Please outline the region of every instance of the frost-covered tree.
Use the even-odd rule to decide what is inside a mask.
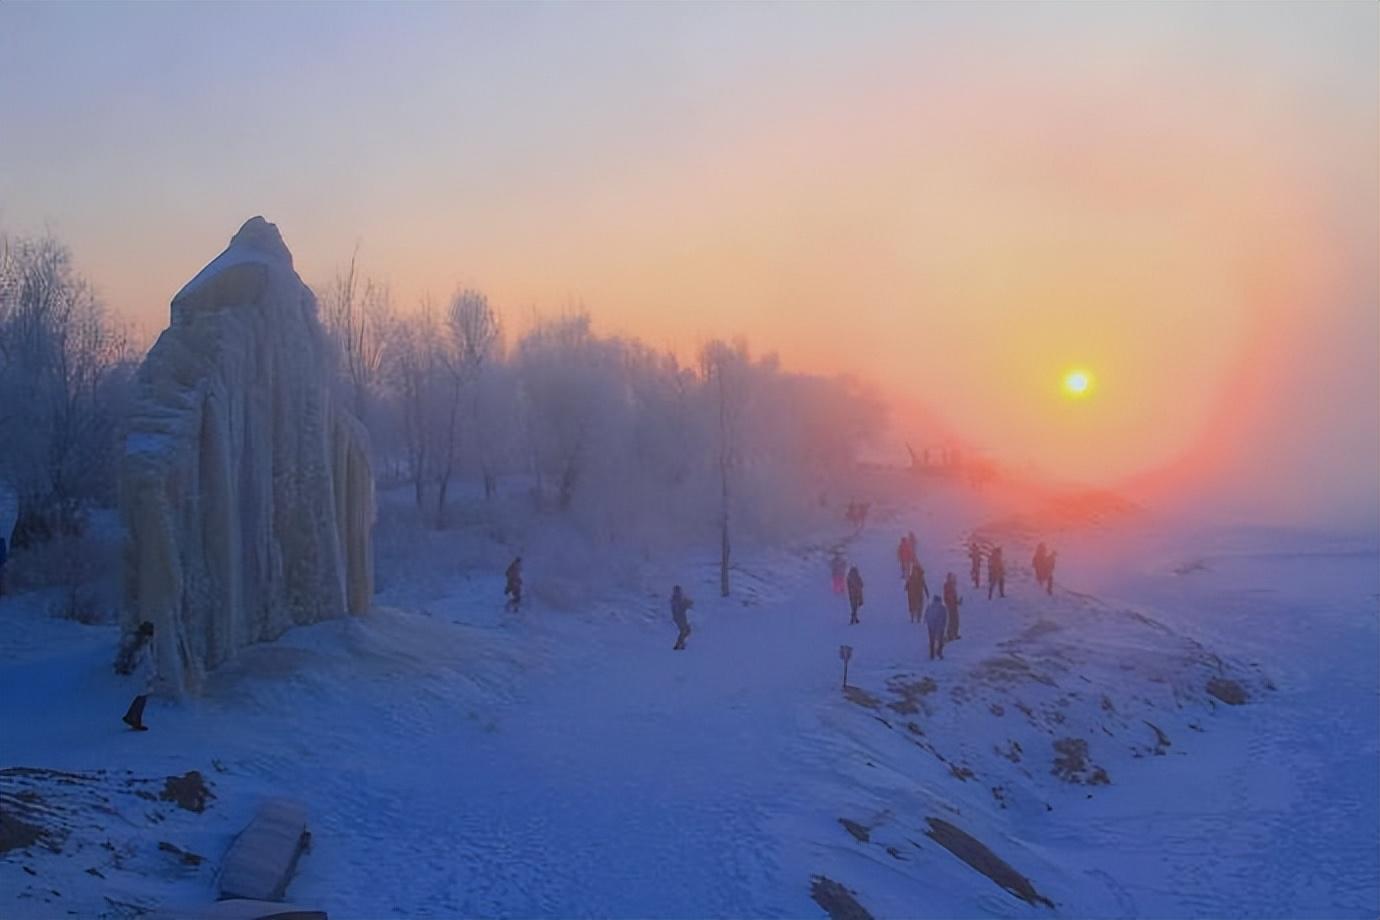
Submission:
[[[385,352],[397,319],[387,284],[362,274],[358,267],[358,252],[356,248],[347,266],[317,293],[321,320],[336,348],[342,378],[353,413],[374,433],[374,409],[384,390]]]
[[[541,322],[518,343],[516,357],[523,398],[530,455],[538,478],[539,495],[548,487],[555,488],[557,509],[568,512],[594,455],[608,452],[616,429],[627,419],[626,394],[619,379],[618,343],[600,339],[592,333],[588,314],[581,313]]]
[[[132,369],[129,336],[112,322],[89,284],[75,271],[68,248],[52,237],[34,239],[0,238],[0,444],[0,475],[18,494],[20,505],[15,541],[18,546],[80,531],[83,510],[92,503],[112,499],[115,436]]]
[[[440,383],[445,416],[436,459],[437,479],[436,525],[444,528],[448,488],[458,460],[458,449],[466,421],[476,423],[479,409],[477,383],[486,366],[494,359],[501,342],[501,328],[497,317],[483,293],[468,288],[455,293],[447,307],[437,347],[438,363],[443,379]]]
[[[413,483],[415,505],[419,511],[423,508],[425,484],[436,434],[432,423],[436,401],[434,392],[440,358],[437,352],[437,325],[430,301],[424,301],[417,313],[394,324],[389,336],[384,371],[390,392],[390,404],[396,422],[392,429],[398,432],[409,480]]]

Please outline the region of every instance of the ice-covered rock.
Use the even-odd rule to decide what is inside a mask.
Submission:
[[[273,640],[291,626],[368,610],[372,593],[371,529],[374,516],[373,482],[365,429],[333,395],[331,357],[312,293],[296,274],[290,253],[274,225],[254,216],[236,233],[225,251],[195,276],[172,301],[170,323],[141,365],[120,471],[120,506],[127,533],[123,617],[126,624],[153,621],[159,673],[178,689],[196,689],[203,674],[249,643]]]

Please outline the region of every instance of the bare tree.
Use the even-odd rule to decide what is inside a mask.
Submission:
[[[430,300],[424,300],[417,314],[395,324],[390,334],[385,373],[395,394],[406,461],[413,485],[416,508],[421,511],[424,500],[424,486],[430,460],[432,437],[431,419],[432,387],[438,361],[434,312]]]
[[[324,325],[338,349],[342,376],[348,389],[352,411],[363,423],[369,424],[373,403],[379,396],[383,381],[385,351],[396,319],[387,284],[362,276],[357,267],[358,246],[345,269],[339,272],[318,296]]]
[[[741,459],[742,443],[742,423],[748,392],[750,360],[745,343],[737,342],[732,345],[716,339],[704,346],[700,354],[701,373],[708,387],[716,418],[720,509],[720,587],[722,596],[727,597],[730,593],[731,542],[730,537],[730,481]]]
[[[455,468],[462,406],[466,389],[471,388],[472,419],[477,418],[477,380],[486,363],[490,360],[500,340],[500,324],[485,295],[475,290],[465,289],[454,294],[446,311],[444,333],[441,338],[439,363],[445,377],[446,433],[437,461],[437,482],[436,527],[445,527],[446,503],[449,485]]]

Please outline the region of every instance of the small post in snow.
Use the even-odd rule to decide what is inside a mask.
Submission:
[[[853,651],[852,647],[847,645],[841,645],[839,651],[839,655],[844,664],[843,679],[843,689],[847,689],[848,686],[847,681],[848,667]]]

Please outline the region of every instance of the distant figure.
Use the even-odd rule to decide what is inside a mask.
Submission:
[[[920,566],[916,565],[911,571],[910,576],[906,581],[905,588],[911,623],[920,623],[924,609],[924,603],[929,594],[923,570]]]
[[[937,657],[943,660],[943,651],[947,621],[947,610],[941,598],[935,595],[925,613],[925,621],[928,631],[930,661]]]
[[[903,581],[909,578],[910,572],[916,561],[915,550],[908,536],[903,536],[898,544],[897,557],[901,570],[901,576]]]
[[[850,625],[859,623],[858,611],[863,604],[863,591],[864,583],[859,571],[856,566],[850,566],[846,580],[851,612]]]
[[[148,696],[152,691],[156,674],[153,660],[152,645],[154,625],[144,620],[133,634],[127,635],[121,644],[115,663],[115,669],[118,674],[135,677],[139,692],[134,698],[122,719],[133,731],[148,731],[142,719]]]
[[[833,592],[837,595],[842,595],[845,590],[845,583],[847,564],[840,552],[835,551],[830,562],[830,569]]]
[[[1039,542],[1032,559],[1032,568],[1035,574],[1037,585],[1043,587],[1045,582],[1045,573],[1047,568],[1048,558],[1048,551],[1044,542]]]
[[[1051,552],[1047,555],[1044,578],[1047,594],[1052,595],[1053,580],[1055,567],[1057,558],[1057,552]]]
[[[505,571],[506,583],[504,593],[508,600],[504,608],[509,612],[516,612],[519,608],[521,602],[522,584],[522,558],[518,555]]]
[[[847,519],[856,529],[860,530],[865,524],[870,507],[870,503],[856,502],[850,502],[848,506]]]
[[[8,553],[6,539],[0,535],[0,597],[4,597],[6,584],[6,565]]]
[[[959,631],[959,608],[961,604],[961,599],[957,591],[957,584],[956,575],[950,571],[946,577],[943,587],[943,599],[948,615],[947,631],[946,640],[951,641],[961,638]]]
[[[988,563],[988,598],[992,600],[994,589],[998,593],[1000,598],[1004,598],[1005,569],[1002,548],[994,547],[989,554]]]
[[[688,610],[693,607],[693,600],[684,594],[680,585],[674,585],[670,603],[673,620],[679,631],[673,650],[684,650],[686,640],[692,631],[688,621]]]
[[[968,553],[970,561],[970,575],[973,587],[976,588],[980,587],[980,581],[982,557],[982,552],[980,547],[976,540],[969,540]]]

